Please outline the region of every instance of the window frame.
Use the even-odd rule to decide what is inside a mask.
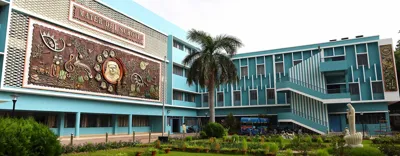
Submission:
[[[234,97],[233,101],[236,102],[236,101],[241,102],[241,91],[240,90],[237,90],[233,91],[233,97]],[[236,100],[236,94],[234,93],[238,93],[239,100]]]
[[[256,100],[257,102],[258,98],[258,89],[253,89],[249,90],[249,99],[252,100]],[[255,99],[253,99],[253,93],[251,92],[255,92],[255,93],[254,96],[255,94]]]
[[[370,66],[369,65],[369,58],[368,53],[357,53],[356,58],[357,56],[357,66],[363,66],[363,63],[362,65],[361,63],[361,65],[359,64],[360,60],[358,56],[365,55],[366,59],[366,65],[365,64],[364,66]]]
[[[284,63],[282,62],[276,62],[275,65],[275,73],[284,73],[285,72],[284,67]],[[281,64],[282,66],[282,72],[278,72],[278,66],[276,65]]]
[[[183,101],[184,100],[183,97],[183,92],[178,91],[174,90],[173,93],[173,100]],[[176,99],[176,96],[179,97],[181,98]],[[179,95],[181,96],[178,96]]]
[[[247,65],[245,66],[241,66],[240,69],[241,70],[240,73],[241,74],[240,77],[245,77],[245,76],[249,77],[249,70]],[[246,71],[246,75],[243,74],[243,69],[246,68],[245,73]]]
[[[371,86],[373,93],[374,94],[383,94],[384,92],[383,82],[381,81],[373,81],[371,82]],[[379,85],[380,88],[378,89],[373,85]],[[381,91],[382,92],[377,92],[377,91]]]
[[[208,93],[207,91],[207,93],[203,93],[202,96],[202,103],[208,103],[208,97],[209,96]],[[207,98],[205,98],[203,97],[207,97]],[[205,102],[205,100],[206,100],[206,101]]]
[[[360,94],[359,85],[358,83],[349,83],[349,89],[350,95],[359,95]],[[358,88],[353,90],[357,92],[353,92],[351,88],[353,87],[351,86],[358,86],[356,87]]]
[[[173,65],[173,74],[176,75],[181,76],[185,76],[184,72],[184,68],[181,67],[177,65]],[[177,69],[181,70],[181,74],[179,73],[175,73],[179,70]]]
[[[258,64],[257,63],[256,68],[257,75],[265,75],[266,71],[265,73],[265,64]],[[259,72],[259,67],[261,67],[262,65],[262,71],[261,69],[262,73]]]
[[[267,88],[267,93],[266,91],[267,96],[267,100],[270,100],[275,99],[276,95],[275,94],[275,89],[271,88]],[[272,98],[268,95],[273,94],[273,97]]]
[[[294,60],[293,62],[293,66],[298,65],[296,64],[302,63],[303,60]],[[296,63],[297,62],[299,63]]]

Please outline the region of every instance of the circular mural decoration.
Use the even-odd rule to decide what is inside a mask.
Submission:
[[[117,84],[117,82],[121,80],[123,76],[123,67],[121,63],[118,59],[114,58],[109,58],[105,60],[103,64],[102,71],[104,78],[106,81],[112,84]]]

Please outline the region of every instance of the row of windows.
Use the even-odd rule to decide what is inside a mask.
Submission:
[[[186,93],[178,91],[174,91],[173,94],[173,100],[177,100],[191,102],[195,102],[195,95],[190,93]]]
[[[257,75],[265,75],[265,68],[264,64],[261,64],[257,65]],[[283,63],[279,62],[281,63],[276,63],[275,65],[276,73],[282,73],[284,72],[283,67]],[[248,76],[248,66],[242,66],[241,69],[241,77]]]
[[[59,124],[57,120],[58,115],[57,113],[45,112],[32,112],[20,111],[16,111],[15,114],[16,117],[21,118],[32,118],[37,122],[47,126],[47,127],[52,128],[58,128],[58,124]],[[11,111],[0,111],[0,118],[3,117],[7,117],[11,116]]]
[[[80,127],[111,127],[112,125],[112,115],[96,114],[81,114]],[[147,116],[132,116],[132,126],[135,127],[144,127],[149,126],[149,117]],[[64,127],[67,128],[71,128],[75,127],[76,117],[76,115],[72,113],[69,113],[65,115]],[[118,126],[121,127],[127,127],[129,119],[127,115],[123,116],[118,116]]]
[[[240,102],[241,100],[241,95],[240,91],[235,91],[234,90],[233,95],[234,102]],[[274,89],[267,89],[267,99],[275,99],[275,93]],[[256,100],[258,99],[258,95],[257,90],[250,90],[250,100]],[[223,102],[224,96],[224,94],[220,92],[221,93],[217,93],[217,102]],[[206,103],[208,102],[208,93],[204,93],[203,96],[203,102]]]
[[[378,124],[382,122],[384,122],[385,118],[385,114],[383,113],[365,113],[362,115],[358,113],[357,112],[355,119],[356,124]],[[346,120],[346,124],[348,124],[348,120]]]
[[[189,53],[190,54],[196,51],[196,50],[184,45],[183,44],[176,41],[173,41],[173,47],[177,48],[181,50]]]
[[[357,54],[357,65],[360,66],[365,65],[363,66],[368,66],[368,55],[365,53],[361,53],[363,54]],[[284,67],[283,62],[276,62],[275,65],[275,72],[278,73],[283,73],[284,71]],[[265,73],[265,69],[264,64],[258,64],[257,67],[257,74],[260,75],[264,75]],[[241,69],[241,77],[248,76],[248,66],[242,66]],[[343,56],[339,56],[337,57],[332,57],[332,61],[336,61],[343,60],[346,58]],[[302,62],[302,60],[294,60],[293,63],[294,64],[293,66],[298,64]]]
[[[372,87],[373,93],[383,93],[383,85],[381,81],[377,81],[379,82],[372,82]],[[358,94],[356,95],[360,94],[359,89],[359,84],[357,83],[351,83],[350,85],[349,83],[349,88],[350,94],[354,95]]]

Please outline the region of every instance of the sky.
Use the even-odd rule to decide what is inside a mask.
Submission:
[[[244,47],[240,48],[238,52],[240,53],[272,49],[326,42],[332,39],[340,39],[344,37],[354,38],[358,35],[370,36],[379,34],[381,39],[386,38],[392,38],[395,43],[400,37],[400,0],[337,0],[333,1],[313,0],[206,0],[133,0],[136,2],[185,30],[196,29],[206,31],[212,35],[225,34],[236,36],[242,40]]]

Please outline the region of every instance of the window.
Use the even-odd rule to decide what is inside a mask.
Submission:
[[[233,95],[234,93],[234,101],[236,102],[240,102],[241,98],[240,95],[240,91],[234,91]]]
[[[173,73],[176,75],[183,76],[183,68],[178,66],[175,66],[174,64],[173,69]]]
[[[118,126],[121,127],[128,127],[129,125],[128,124],[128,120],[129,120],[127,115],[119,115],[118,118]]]
[[[80,128],[81,127],[98,127],[98,115],[94,114],[81,114]]]
[[[192,52],[191,48],[190,48],[186,46],[184,47],[184,51],[188,53],[189,54],[193,53]]]
[[[257,65],[257,74],[260,75],[264,75],[265,73],[264,65],[263,64],[261,65]]]
[[[357,54],[357,62],[358,66],[363,66],[361,65],[368,66],[368,56],[365,52],[365,54]]]
[[[383,93],[383,87],[382,82],[372,82],[372,87],[373,93]]]
[[[149,118],[146,116],[133,116],[132,123],[134,128],[135,127],[144,127],[149,126]]]
[[[268,99],[275,99],[275,93],[274,89],[267,89],[267,95]]]
[[[185,101],[190,102],[195,102],[195,95],[188,93],[186,93],[186,96]]]
[[[178,91],[174,91],[173,94],[173,100],[181,100],[182,102],[183,98],[183,94],[182,96],[183,93]]]
[[[241,69],[241,77],[248,76],[248,70],[247,66],[242,66]]]
[[[208,93],[204,93],[203,96],[203,101],[204,103],[208,103]]]
[[[341,88],[340,87],[342,86],[338,85],[327,85],[327,90],[328,94],[340,93],[341,92]]]
[[[353,84],[349,84],[349,88],[351,96],[352,95],[358,95],[359,93],[359,85],[356,83],[351,83]]]
[[[217,101],[219,102],[223,102],[224,98],[224,96],[222,92],[218,92],[220,93],[217,93]]]
[[[179,49],[182,50],[183,50],[183,45],[180,43],[176,41],[174,41],[173,44],[174,47]]]
[[[185,118],[184,121],[185,125],[188,126],[193,126],[197,125],[196,122],[196,118]]]
[[[345,60],[345,56],[339,56],[338,57],[334,57],[333,56],[332,61],[338,61]]]
[[[250,100],[257,100],[257,90],[250,90]]]
[[[67,113],[66,115],[65,113],[65,118],[64,127],[67,128],[71,128],[75,127],[76,118],[76,114],[72,113]]]
[[[275,64],[276,68],[276,73],[283,73],[284,71],[283,67],[283,63],[277,63]]]
[[[292,63],[295,64],[293,66],[298,64],[302,62],[302,60],[296,60]]]
[[[355,120],[356,124],[379,124],[380,122],[380,120],[386,120],[385,118],[385,114],[383,113],[363,113],[363,115],[359,114],[361,113],[356,113],[356,119],[355,117],[356,121]],[[346,124],[348,124],[348,122],[346,119]]]
[[[98,119],[99,121],[98,126],[101,127],[111,127],[111,122],[112,116],[110,115],[98,115]]]

